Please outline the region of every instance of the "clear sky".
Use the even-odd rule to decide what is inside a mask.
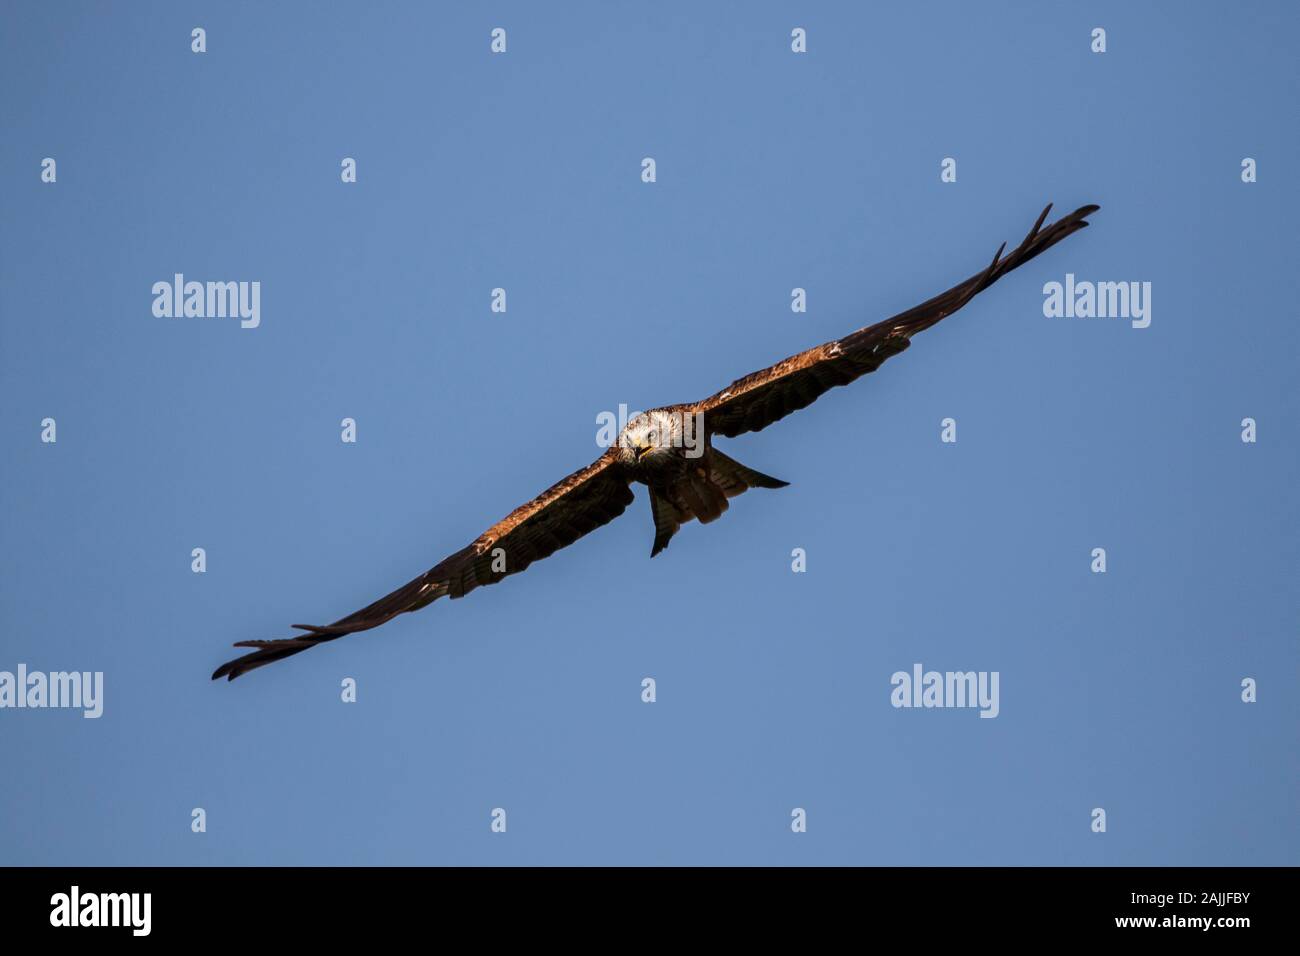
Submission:
[[[0,670],[104,672],[104,712],[0,709],[0,864],[426,863],[1297,864],[1297,345],[1294,3],[564,4],[22,4],[5,5],[0,54],[0,439],[4,442]],[[1048,200],[1062,212],[1097,201],[1093,226],[1006,278],[874,374],[768,429],[718,446],[792,486],[744,494],[716,524],[687,526],[655,560],[645,491],[622,518],[519,576],[236,680],[208,681],[234,642],[340,618],[423,571],[559,478],[594,459],[597,413],[698,399],[775,360],[912,306],[986,265],[1000,241],[1018,242]],[[891,707],[892,674],[923,668],[999,673],[999,713]],[[152,286],[173,277],[260,283],[260,322],[154,316]],[[1151,321],[1045,317],[1043,286],[1076,280],[1151,283]],[[506,53],[489,51],[492,28],[506,29]],[[807,29],[807,53],[791,52],[793,28]]]

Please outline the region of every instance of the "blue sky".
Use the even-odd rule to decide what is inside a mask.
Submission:
[[[1296,191],[1285,166],[1297,153],[1294,5],[1002,3],[989,11],[950,2],[920,5],[806,4],[11,4],[4,15],[0,155],[0,427],[6,451],[0,585],[0,669],[103,671],[105,714],[0,709],[0,862],[22,864],[1295,864],[1299,857],[1295,627],[1297,604]],[[597,413],[699,399],[758,367],[916,304],[984,266],[1001,241],[1018,242],[1045,202],[1102,205],[1091,227],[1009,276],[872,375],[765,431],[718,445],[792,487],[746,493],[718,523],[687,526],[654,562],[645,490],[622,518],[518,577],[228,683],[207,680],[237,639],[285,636],[292,622],[324,623],[365,605],[460,548],[522,501],[594,458]],[[890,676],[914,665],[1000,673],[1000,714],[892,708]],[[150,287],[179,271],[191,279],[260,281],[262,323],[154,317]],[[1044,317],[1042,286],[1071,272],[1081,280],[1151,282],[1152,323]],[[489,53],[492,28],[507,29],[507,53]],[[807,29],[808,53],[790,52],[792,28]],[[340,182],[342,157],[357,159],[358,182]],[[957,182],[940,183],[942,158],[958,160]],[[1258,183],[1241,182],[1242,158],[1258,160]],[[207,29],[207,53],[190,52],[192,28]],[[1107,549],[1107,573],[1090,573],[1093,548]],[[357,420],[358,442],[340,442],[342,418]],[[489,311],[494,287],[507,289],[507,313]],[[807,289],[807,313],[790,311],[793,287]],[[358,682],[357,703],[339,701],[344,677]],[[938,437],[944,417],[958,421],[955,445]],[[1258,442],[1241,442],[1242,418],[1257,420]],[[507,833],[489,831],[495,807],[508,811]],[[1244,677],[1258,681],[1258,702],[1240,701]],[[57,420],[57,443],[40,442],[44,417]],[[1096,26],[1108,31],[1104,55],[1088,49]],[[206,549],[207,572],[191,573],[192,548]],[[807,810],[807,833],[790,831],[794,807]],[[57,160],[57,182],[41,182],[42,158]],[[642,678],[657,680],[657,702],[641,702]]]

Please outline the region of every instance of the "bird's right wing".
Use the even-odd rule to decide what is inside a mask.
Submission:
[[[883,361],[909,347],[911,335],[928,328],[964,306],[970,299],[1001,277],[1087,225],[1086,217],[1100,208],[1096,205],[1086,205],[1045,228],[1041,228],[1051,207],[1049,203],[1021,244],[1003,259],[1004,244],[989,266],[951,289],[903,313],[801,353],[737,380],[720,392],[687,408],[693,413],[702,413],[705,433],[731,437],[760,429],[811,403],[832,387],[847,384],[879,367]]]
[[[256,649],[221,666],[212,674],[213,680],[224,676],[231,680],[246,672],[339,637],[378,626],[402,613],[417,610],[445,595],[458,599],[477,587],[493,583],[521,571],[620,515],[634,499],[628,477],[617,459],[617,448],[611,448],[592,464],[572,474],[508,515],[473,542],[399,589],[328,626],[292,625],[308,633],[290,639],[239,641],[235,646]]]

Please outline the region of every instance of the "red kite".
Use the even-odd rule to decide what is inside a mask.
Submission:
[[[232,679],[251,670],[352,633],[374,628],[405,612],[417,610],[446,595],[455,598],[519,572],[621,515],[633,499],[632,482],[648,486],[655,531],[652,557],[664,549],[682,524],[697,518],[703,525],[723,515],[730,499],[752,487],[779,488],[788,484],[742,465],[712,446],[712,440],[759,430],[811,403],[831,388],[851,383],[909,347],[911,337],[956,311],[998,279],[1083,227],[1098,205],[1086,205],[1043,229],[1049,204],[1020,245],[1003,258],[1004,244],[987,267],[949,290],[901,314],[793,356],[736,381],[709,398],[691,404],[666,406],[635,416],[619,434],[617,442],[591,464],[565,478],[488,529],[479,538],[407,584],[370,605],[327,626],[292,625],[305,633],[289,639],[241,641],[234,646],[255,649],[219,667],[212,676]]]

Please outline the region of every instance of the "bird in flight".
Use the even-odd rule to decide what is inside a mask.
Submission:
[[[632,417],[613,444],[595,462],[568,476],[491,527],[476,540],[399,589],[328,626],[292,625],[304,633],[287,639],[239,641],[235,646],[253,650],[220,666],[211,677],[231,680],[249,671],[355,632],[372,629],[403,613],[421,609],[442,596],[458,597],[521,571],[619,516],[633,500],[632,482],[647,485],[655,533],[651,557],[664,550],[681,525],[695,519],[708,524],[728,510],[728,500],[751,488],[781,488],[787,483],[746,467],[713,447],[712,440],[760,430],[811,403],[832,387],[845,385],[878,368],[886,359],[907,349],[911,338],[959,309],[1002,276],[1089,224],[1085,218],[1100,208],[1088,204],[1044,228],[1050,203],[1021,243],[1004,257],[1005,242],[987,267],[956,286],[903,313],[788,358],[742,378],[701,402],[657,408]]]

